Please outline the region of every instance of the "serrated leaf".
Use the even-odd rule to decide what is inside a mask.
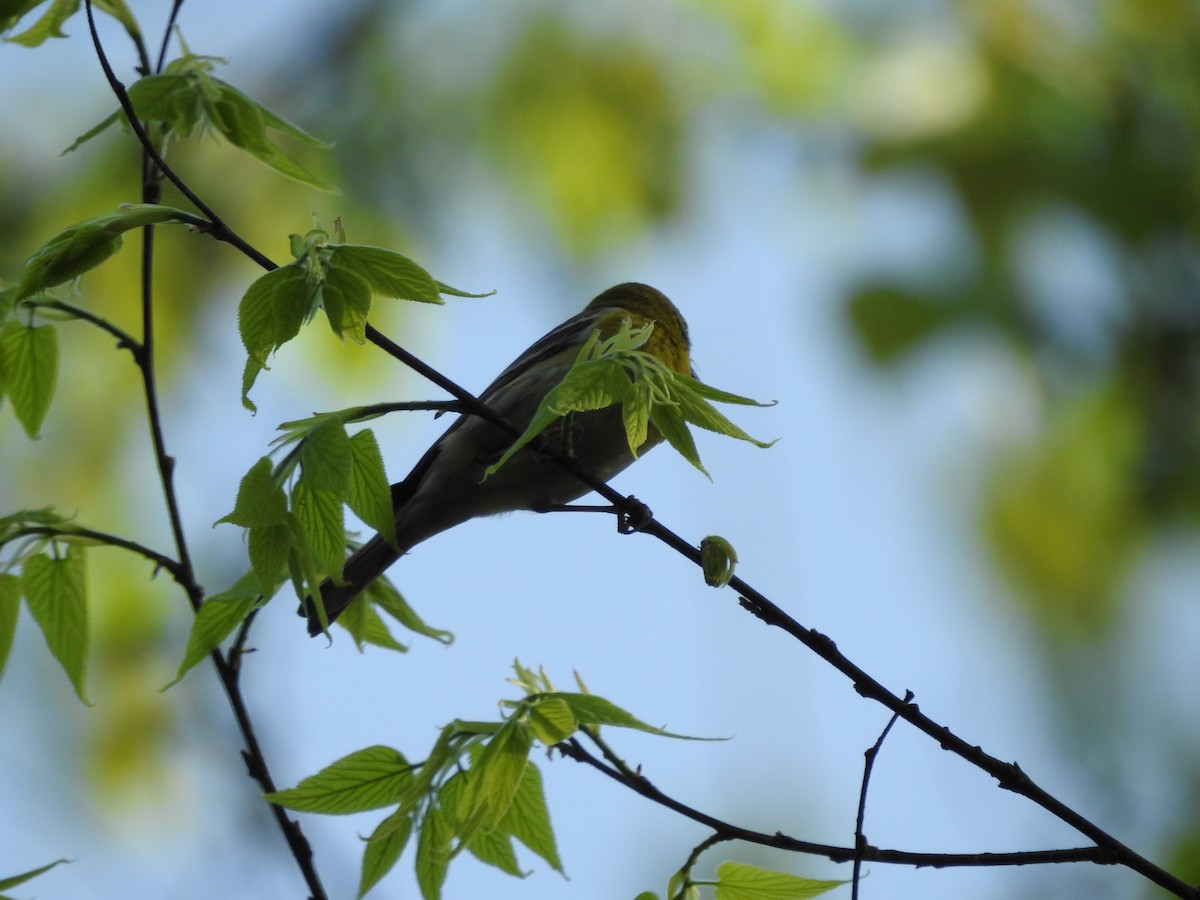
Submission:
[[[408,651],[408,647],[398,642],[392,635],[383,620],[366,599],[360,596],[343,611],[337,621],[351,636],[361,652],[367,644],[402,653]]]
[[[340,582],[344,558],[345,537],[342,496],[332,491],[310,487],[302,480],[296,484],[292,494],[293,513],[309,557],[322,575]]]
[[[285,521],[287,514],[287,498],[281,486],[277,483],[270,458],[265,456],[257,461],[241,480],[233,511],[216,522],[221,523],[226,522],[246,528],[263,527],[279,524]]]
[[[366,342],[365,329],[371,307],[372,294],[370,286],[365,279],[354,272],[330,265],[320,288],[320,302],[325,311],[331,328],[338,337],[347,337],[359,344]]]
[[[378,443],[372,431],[367,428],[350,437],[351,465],[346,505],[369,526],[381,534],[393,547],[396,543],[395,530],[395,516],[391,493]]]
[[[675,406],[657,406],[652,410],[651,423],[675,451],[711,480],[711,476],[701,462],[694,439],[679,408]]]
[[[569,704],[560,697],[550,697],[533,702],[529,713],[531,729],[535,738],[548,747],[558,743],[571,736],[578,729],[578,722]]]
[[[531,851],[543,859],[555,870],[561,873],[563,869],[558,853],[544,793],[541,773],[537,766],[530,764],[525,768],[509,809],[498,827],[505,832],[511,834]]]
[[[302,780],[296,787],[264,795],[269,802],[297,811],[336,815],[349,814],[378,808],[399,802],[413,779],[412,768],[398,751],[382,745],[375,745],[354,752],[335,761],[316,774]]]
[[[17,576],[6,573],[0,573],[0,675],[2,675],[12,646],[19,611],[21,594],[21,581]]]
[[[736,862],[724,862],[718,868],[718,882],[714,892],[714,900],[797,900],[814,897],[847,883],[842,880],[814,880],[768,870]]]
[[[184,655],[174,679],[162,688],[165,690],[177,684],[191,668],[209,656],[221,643],[250,613],[264,602],[258,580],[253,570],[242,575],[230,588],[206,599],[193,619]]]
[[[293,530],[289,521],[268,526],[259,526],[248,529],[247,540],[248,557],[264,597],[270,597],[274,592],[274,586],[278,586],[282,580],[288,557],[294,547]]]
[[[415,612],[391,583],[384,576],[375,580],[363,593],[382,610],[386,612],[400,623],[406,629],[420,635],[431,638],[447,645],[453,643],[454,637],[452,632],[430,626]]]
[[[0,383],[12,404],[14,413],[30,439],[37,438],[55,392],[58,370],[58,351],[57,332],[52,325],[30,326],[16,320],[9,320],[0,330]]]
[[[440,900],[441,888],[444,883],[451,854],[451,842],[453,835],[444,815],[437,806],[431,806],[427,811],[422,821],[418,841],[415,864],[416,873],[423,900]]]
[[[339,505],[346,496],[349,489],[353,459],[352,446],[344,425],[336,418],[330,417],[309,432],[303,441],[300,453],[301,474],[300,483],[311,489],[329,492],[337,497]]]
[[[238,326],[243,345],[250,357],[264,366],[269,355],[295,336],[304,322],[312,314],[312,303],[305,268],[292,264],[272,270],[252,283],[239,303]]]
[[[362,278],[375,293],[388,297],[437,304],[444,303],[440,295],[440,286],[426,270],[409,258],[388,249],[365,245],[336,244],[329,247],[329,261],[332,269],[350,272]]]
[[[763,448],[767,448],[773,445],[775,441],[768,442],[755,439],[729,420],[713,406],[700,397],[689,382],[698,383],[686,376],[680,376],[672,392],[672,398],[679,407],[685,419],[689,422],[712,432],[742,440]],[[743,402],[747,399],[725,394],[736,399],[728,402]],[[768,404],[754,403],[760,406]]]
[[[470,836],[476,829],[491,831],[507,812],[512,803],[525,769],[529,764],[528,756],[532,745],[532,738],[527,727],[511,719],[488,742],[471,770],[471,776],[456,813],[456,819],[462,823],[460,833]]]
[[[501,826],[488,832],[476,831],[462,844],[473,855],[482,862],[516,877],[523,877],[510,836]],[[452,826],[457,825],[455,814],[471,776],[470,771],[460,771],[445,782],[438,792],[438,803]]]
[[[22,587],[30,613],[41,629],[52,654],[65,671],[81,701],[90,705],[86,696],[85,683],[89,636],[86,588],[86,556],[82,547],[69,546],[65,557],[55,559],[42,553],[29,557],[24,562],[21,579]]]
[[[368,839],[364,852],[360,880],[357,897],[361,898],[375,886],[381,878],[393,868],[406,847],[412,831],[412,820],[407,810],[399,809],[383,820]]]

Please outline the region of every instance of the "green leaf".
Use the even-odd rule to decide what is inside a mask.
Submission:
[[[524,769],[520,782],[509,809],[500,823],[499,828],[513,836],[557,871],[564,871],[559,857],[543,789],[542,777],[537,766],[531,764]]]
[[[51,652],[67,674],[80,700],[90,705],[85,693],[85,683],[89,633],[86,588],[86,557],[83,547],[71,545],[64,558],[53,558],[42,553],[25,559],[21,580],[29,611],[41,629]]]
[[[510,719],[488,742],[471,770],[471,777],[454,818],[463,824],[459,832],[469,836],[475,829],[491,831],[507,812],[512,803],[525,769],[529,764],[528,755],[532,745],[532,737],[528,728],[521,723]]]
[[[428,637],[447,645],[453,643],[454,637],[452,632],[432,627],[423,621],[390,582],[384,576],[371,583],[363,594],[380,608],[391,616],[406,629],[422,636]]]
[[[535,702],[530,709],[530,727],[535,738],[548,747],[561,742],[571,736],[578,728],[579,724],[569,703],[559,697],[548,697]]]
[[[281,174],[321,190],[332,190],[330,186],[287,155],[267,136],[268,121],[276,129],[282,123],[292,135],[303,134],[300,130],[271,113],[269,118],[265,109],[235,87],[212,77],[209,82],[215,89],[215,96],[204,96],[205,108],[212,125],[232,144],[244,150]]]
[[[316,774],[302,780],[297,787],[264,795],[269,802],[297,811],[336,815],[355,813],[387,806],[399,802],[413,779],[412,768],[400,752],[385,746],[377,745],[356,751],[334,762]]]
[[[428,809],[422,821],[418,842],[415,865],[417,877],[423,900],[440,900],[441,888],[444,883],[451,854],[451,842],[453,833],[440,808],[435,805]]]
[[[344,561],[345,535],[341,494],[325,489],[312,488],[302,480],[295,487],[292,496],[293,512],[309,557],[322,575],[340,582]]]
[[[61,864],[69,864],[70,860],[60,859],[49,864],[27,872],[14,876],[0,878],[0,890],[6,890],[29,881],[38,876]]]
[[[560,692],[555,694],[546,695],[546,698],[560,697],[568,704],[581,725],[594,726],[606,725],[631,729],[668,737],[685,740],[720,740],[716,739],[696,737],[669,732],[662,728],[650,726],[610,701],[595,694]]]
[[[289,555],[294,547],[294,531],[290,518],[289,521],[268,526],[251,527],[248,531],[247,538],[248,555],[263,597],[271,597],[283,579],[283,574]]]
[[[50,37],[61,38],[68,37],[62,30],[63,23],[78,11],[82,0],[53,0],[44,13],[29,29],[5,40],[29,47],[37,47]],[[6,23],[5,28],[17,21],[15,20],[38,4],[19,4],[18,8],[25,7],[10,23]]]
[[[242,479],[240,483],[234,510],[216,522],[226,522],[246,528],[271,526],[285,522],[287,514],[287,500],[286,495],[274,476],[272,463],[269,457],[264,456],[257,461]]]
[[[701,564],[706,584],[715,587],[725,587],[733,576],[735,567],[738,560],[736,553],[731,543],[723,537],[711,535],[701,540],[700,546]]]
[[[326,491],[337,496],[339,505],[349,490],[353,460],[352,446],[344,425],[336,417],[329,417],[310,432],[303,440],[300,453],[302,472],[300,483],[315,490]],[[339,544],[345,543],[339,535]]]
[[[154,204],[124,204],[118,210],[100,215],[71,226],[58,233],[25,261],[16,298],[23,299],[38,292],[73,279],[94,268],[117,252],[122,245],[122,234],[126,231],[147,225],[169,223],[193,224],[196,217],[180,210]]]
[[[396,544],[395,529],[395,516],[390,489],[377,441],[372,431],[367,428],[350,437],[351,463],[347,502],[352,511],[362,519],[364,523],[383,535],[392,546]]]
[[[487,832],[476,831],[463,844],[478,860],[516,877],[522,877],[510,835],[501,826]],[[457,826],[454,816],[471,776],[471,771],[459,771],[443,784],[437,795],[439,805],[452,825]]]
[[[372,294],[370,285],[359,275],[346,269],[332,266],[327,269],[319,291],[320,301],[333,332],[340,338],[349,337],[358,344],[366,342],[365,329],[371,306]]]
[[[398,642],[392,635],[383,620],[366,599],[360,596],[345,609],[337,621],[351,636],[361,652],[367,644],[402,653],[408,651],[408,647]]]
[[[239,333],[247,353],[264,368],[268,355],[298,334],[300,327],[313,312],[306,271],[301,265],[292,264],[272,270],[251,284],[239,304],[238,315]]]
[[[37,438],[54,394],[58,370],[58,347],[56,330],[50,325],[30,326],[16,320],[9,320],[0,330],[0,384],[12,403],[14,413],[30,438]]]
[[[163,687],[164,691],[181,681],[188,671],[205,658],[255,609],[264,603],[262,591],[254,570],[244,574],[225,591],[207,598],[195,616],[190,630],[184,655],[174,679]]]
[[[770,448],[776,441],[765,442],[752,437],[731,422],[702,397],[701,392],[697,388],[701,386],[701,382],[684,375],[677,375],[672,390],[672,399],[679,407],[684,417],[687,421],[707,430],[751,443],[762,448]],[[747,405],[766,406],[772,405],[762,403],[702,386],[710,396],[715,393],[725,402],[739,403]]]
[[[20,19],[45,0],[0,0],[0,33],[8,30],[14,26]]]
[[[328,247],[330,265],[333,270],[341,270],[355,274],[367,282],[375,293],[388,297],[437,304],[442,304],[440,285],[425,269],[410,259],[397,252],[378,247],[363,245],[339,244]]]
[[[407,844],[412,832],[412,819],[407,810],[399,809],[383,820],[368,839],[364,853],[357,898],[361,898],[377,884],[379,880],[395,866]]]
[[[725,862],[718,867],[718,881],[714,894],[715,900],[797,900],[814,897],[847,883],[843,881],[814,880],[767,870],[736,862]]]
[[[2,675],[13,641],[19,611],[21,594],[21,580],[15,575],[0,572],[0,675]]]

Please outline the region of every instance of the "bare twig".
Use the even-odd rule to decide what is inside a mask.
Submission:
[[[852,872],[852,900],[858,900],[863,854],[867,845],[864,828],[866,803],[870,779],[877,756],[887,736],[898,719],[898,715],[893,713],[874,745],[864,753],[864,770],[861,784],[855,831],[855,853]],[[905,703],[911,702],[913,695],[911,691],[907,691],[904,698]]]

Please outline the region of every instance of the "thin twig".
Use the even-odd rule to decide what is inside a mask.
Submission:
[[[858,900],[863,854],[867,845],[864,828],[866,803],[871,775],[880,750],[887,736],[898,719],[898,713],[893,713],[874,745],[864,753],[864,770],[860,791],[855,830],[855,853],[852,871],[852,900]],[[912,691],[906,691],[904,701],[908,704],[913,698]]]
[[[765,833],[735,825],[682,803],[659,790],[641,773],[629,774],[630,770],[596,758],[576,738],[554,745],[564,756],[592,767],[647,799],[711,829],[726,840],[737,840],[792,852],[800,852],[824,857],[836,863],[850,862],[856,857],[856,848],[805,841],[778,832]],[[971,867],[1008,867],[1040,864],[1085,862],[1103,864],[1115,863],[1100,848],[1090,847],[1004,853],[952,854],[940,853],[921,853],[868,846],[863,849],[863,858],[868,861],[918,867],[948,868]]]

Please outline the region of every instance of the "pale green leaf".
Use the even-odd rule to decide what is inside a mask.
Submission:
[[[339,337],[347,337],[359,344],[366,342],[365,329],[371,307],[372,296],[371,287],[366,280],[354,272],[331,265],[325,272],[325,276],[319,290],[320,301],[333,332]]]
[[[499,827],[504,831],[511,834],[531,851],[538,855],[557,871],[563,872],[562,863],[559,857],[543,789],[542,778],[538,767],[531,764],[524,769],[520,782],[511,804]]]
[[[475,831],[463,843],[467,850],[479,860],[516,877],[522,877],[510,835],[500,826],[488,831]],[[437,794],[439,806],[452,826],[457,826],[455,815],[471,775],[471,771],[460,771],[444,783]]]
[[[673,733],[647,724],[605,698],[592,694],[561,692],[546,696],[562,698],[568,704],[581,725],[597,726],[606,725],[631,729],[683,740],[716,740]]]
[[[397,590],[384,576],[375,580],[363,593],[382,610],[386,612],[408,630],[420,635],[431,638],[447,645],[453,642],[454,636],[452,632],[430,626],[416,613]]]
[[[728,584],[733,575],[737,561],[737,555],[731,543],[723,537],[712,535],[703,538],[700,544],[701,564],[706,584],[715,587],[723,587]]]
[[[408,648],[394,638],[383,620],[368,601],[360,595],[345,609],[337,620],[338,624],[348,631],[361,652],[367,644],[398,652],[407,652]]]
[[[573,735],[579,724],[569,704],[561,697],[548,697],[534,702],[529,713],[530,719],[529,723],[534,737],[548,747],[558,743]]]
[[[352,511],[369,526],[382,534],[391,545],[395,545],[395,518],[390,487],[377,441],[372,431],[367,428],[350,437],[352,456],[347,502]]]
[[[444,883],[451,854],[452,831],[443,814],[437,806],[431,806],[423,818],[419,835],[415,863],[416,873],[423,900],[440,900],[441,888]]]
[[[524,770],[529,764],[528,755],[532,745],[532,738],[527,727],[511,719],[488,742],[471,770],[471,776],[457,811],[456,819],[462,823],[462,833],[469,834],[477,828],[486,831],[491,830],[508,811],[521,780]]]
[[[276,587],[281,583],[286,563],[294,545],[294,532],[290,522],[283,522],[272,525],[252,527],[247,530],[247,549],[252,568],[264,597],[272,596]]]
[[[301,265],[292,264],[272,270],[252,283],[239,303],[238,314],[239,333],[248,355],[264,367],[268,355],[298,334],[300,328],[312,312],[312,300],[310,296],[306,271]]]
[[[426,270],[409,258],[388,249],[364,245],[338,244],[329,246],[329,260],[332,270],[340,269],[358,276],[367,282],[375,293],[388,297],[437,304],[444,302],[440,296],[440,286]]]
[[[271,526],[284,522],[287,515],[287,498],[274,476],[272,463],[269,457],[264,456],[255,463],[240,482],[234,510],[223,518],[219,519],[218,523],[226,522],[247,528]]]
[[[350,485],[353,454],[350,439],[342,422],[335,417],[328,417],[303,439],[300,455],[302,471],[300,483],[311,489],[329,492],[337,497],[340,504],[347,494]]]
[[[0,382],[12,404],[14,413],[29,437],[36,438],[54,395],[58,371],[58,344],[56,331],[52,325],[29,326],[15,319],[7,322],[0,331]]]
[[[184,655],[173,680],[164,686],[164,690],[177,684],[190,669],[207,657],[254,610],[264,603],[260,585],[254,571],[249,571],[241,576],[230,588],[206,599],[193,619]]]
[[[407,844],[412,832],[412,820],[407,810],[400,809],[385,818],[368,838],[364,852],[360,880],[357,897],[361,898],[375,886],[381,878],[395,866]]]
[[[718,868],[718,881],[714,894],[715,900],[797,900],[818,896],[846,883],[846,881],[814,880],[763,869],[737,862],[724,862]]]
[[[345,536],[343,515],[342,496],[330,490],[309,487],[302,479],[295,487],[292,496],[293,512],[309,558],[321,574],[340,581],[344,560]]]
[[[413,778],[412,768],[398,751],[382,745],[375,745],[354,752],[337,760],[314,775],[304,779],[296,787],[265,795],[269,802],[297,811],[336,815],[355,813],[387,806],[399,802]]]
[[[25,31],[7,38],[7,41],[30,47],[40,46],[47,38],[64,38],[68,36],[62,31],[62,24],[79,10],[82,0],[52,0],[40,18],[29,28]],[[25,7],[21,14],[37,4],[21,5]]]
[[[51,652],[69,677],[80,700],[89,704],[85,691],[85,683],[89,633],[86,587],[86,557],[83,547],[68,546],[66,557],[52,558],[44,554],[38,554],[25,559],[22,572],[22,588],[30,613],[41,629]]]

